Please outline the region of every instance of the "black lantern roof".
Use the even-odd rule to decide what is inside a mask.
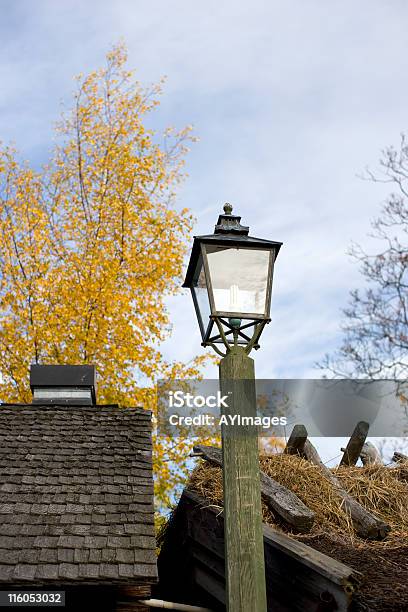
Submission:
[[[218,343],[229,347],[232,339],[234,343],[246,345],[248,351],[259,346],[258,341],[264,325],[270,321],[270,312],[272,281],[274,262],[283,243],[249,236],[249,227],[241,225],[241,216],[232,215],[232,206],[227,203],[224,207],[224,214],[220,214],[213,234],[208,235],[195,236],[189,263],[183,287],[190,288],[199,324],[204,346],[210,345],[218,351],[214,345]],[[252,333],[252,337],[247,334]]]
[[[197,260],[200,254],[201,244],[212,244],[218,246],[227,245],[231,247],[259,247],[274,248],[275,254],[275,260],[283,243],[249,236],[249,227],[240,225],[241,216],[232,215],[232,207],[228,202],[223,206],[224,214],[220,214],[213,234],[199,236],[195,236],[190,259],[183,287],[190,287],[193,279]]]

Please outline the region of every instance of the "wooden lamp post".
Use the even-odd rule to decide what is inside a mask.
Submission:
[[[202,346],[211,346],[222,358],[219,365],[221,393],[231,398],[228,408],[223,408],[223,414],[256,417],[256,404],[254,362],[249,356],[250,350],[259,348],[259,339],[265,325],[270,322],[271,293],[274,263],[282,243],[250,237],[249,228],[241,225],[241,217],[232,215],[232,206],[225,203],[224,214],[220,215],[213,234],[195,237],[184,286],[191,290],[202,337]],[[229,612],[266,612],[266,597],[257,428],[236,426],[222,428],[222,436],[227,605]],[[221,351],[218,345],[223,345],[225,352]]]

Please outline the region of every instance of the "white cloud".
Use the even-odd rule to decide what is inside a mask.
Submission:
[[[291,1],[238,3],[231,1],[205,3],[121,0],[86,3],[75,0],[61,2],[21,0],[10,4],[0,26],[2,58],[0,69],[0,140],[14,140],[24,155],[37,164],[45,160],[51,143],[51,125],[58,117],[60,99],[68,99],[73,86],[72,75],[101,65],[106,50],[122,36],[129,45],[130,62],[143,82],[153,82],[166,73],[168,80],[160,111],[150,119],[156,125],[194,123],[201,141],[193,147],[188,164],[189,178],[180,195],[180,205],[191,206],[198,219],[196,234],[211,231],[225,199],[231,201],[255,235],[285,242],[276,265],[273,302],[273,321],[264,333],[261,350],[256,354],[257,371],[264,376],[311,376],[314,362],[339,342],[338,327],[349,289],[359,283],[358,269],[350,264],[345,252],[352,239],[365,243],[369,224],[387,190],[358,180],[355,175],[367,164],[374,165],[381,147],[398,140],[399,132],[408,126],[406,105],[408,60],[405,33],[408,11],[406,4],[377,1]],[[169,301],[175,336],[164,346],[167,357],[185,360],[199,351],[199,339],[189,295],[181,295]]]

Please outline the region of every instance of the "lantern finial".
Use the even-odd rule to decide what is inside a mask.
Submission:
[[[247,236],[249,233],[249,228],[240,224],[241,218],[240,216],[234,215],[232,213],[233,208],[231,204],[227,202],[223,207],[224,214],[219,215],[218,221],[214,232],[216,234],[238,234]]]

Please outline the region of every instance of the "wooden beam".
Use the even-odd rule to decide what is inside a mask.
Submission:
[[[142,585],[124,585],[118,587],[118,595],[120,599],[128,600],[128,599],[132,600],[137,599],[148,599],[151,595],[151,589],[150,585]]]
[[[394,452],[392,460],[397,463],[403,463],[408,462],[408,456],[402,453],[398,452]]]
[[[296,531],[300,533],[306,533],[310,531],[313,525],[315,517],[315,513],[303,503],[297,495],[261,471],[260,477],[261,485],[261,495],[269,507],[282,519]]]
[[[117,599],[115,612],[149,612],[150,608],[140,602],[141,599],[149,599],[151,596],[151,587],[144,585],[124,585],[117,587]]]
[[[317,466],[325,477],[332,483],[334,491],[342,500],[344,509],[348,512],[351,518],[357,534],[364,538],[373,539],[384,539],[391,529],[389,525],[369,512],[351,496],[349,495],[340,482],[328,468],[323,463],[316,449],[311,442],[307,440],[304,447],[304,455],[309,461]]]
[[[371,442],[366,442],[363,446],[360,455],[363,465],[372,464],[382,464],[381,456],[379,452],[375,446]]]
[[[348,466],[355,465],[359,457],[362,450],[368,433],[369,427],[369,423],[362,421],[360,421],[356,426],[353,432],[345,449],[341,449],[344,453],[340,463],[341,466]]]
[[[313,524],[315,515],[297,496],[297,495],[261,471],[260,475],[261,491],[262,497],[270,508],[282,519],[293,528],[300,533],[305,533],[309,532]],[[222,457],[221,450],[215,447],[199,445],[194,446],[194,454],[201,457],[214,465],[222,467]]]
[[[194,579],[196,583],[200,588],[209,593],[221,603],[224,605],[226,604],[225,587],[224,579],[220,580],[210,571],[204,565],[201,560],[201,556],[197,559],[197,563],[194,567],[193,572]]]
[[[297,454],[301,454],[308,435],[307,431],[304,425],[300,424],[296,424],[293,428],[283,453],[293,455]]]
[[[326,555],[295,539],[288,536],[282,532],[279,532],[268,525],[264,525],[264,539],[273,546],[274,549],[283,552],[290,557],[297,560],[301,559],[303,565],[317,572],[335,584],[342,584],[355,574],[354,570],[333,558]],[[359,578],[356,573],[354,582],[358,582]]]
[[[243,435],[239,425],[221,425],[224,507],[226,579],[227,583],[227,609],[231,612],[246,612],[252,608],[260,612],[267,612],[262,529],[262,513],[259,468],[258,431],[256,427],[248,427]],[[222,417],[236,416],[253,418],[257,415],[254,362],[242,347],[234,344],[219,363],[220,392],[230,399],[221,409]],[[221,323],[217,321],[217,325],[222,329]]]
[[[268,594],[268,610],[280,611],[295,610],[335,610],[339,612],[346,612],[349,608],[353,594],[362,578],[360,574],[344,564],[264,524],[263,529],[266,573]],[[167,565],[167,571],[174,571],[174,580],[177,580],[177,570],[173,568],[171,555],[176,553],[177,542],[183,541],[193,552],[193,559],[190,570],[195,576],[196,583],[221,604],[225,602],[223,566],[223,518],[218,509],[211,507],[208,501],[202,498],[194,491],[184,490],[177,511],[177,523],[163,552],[168,558],[159,561],[159,565]],[[181,592],[188,581],[185,576],[179,578]],[[331,605],[324,608],[322,602],[327,597]],[[292,582],[296,576],[296,585]]]

